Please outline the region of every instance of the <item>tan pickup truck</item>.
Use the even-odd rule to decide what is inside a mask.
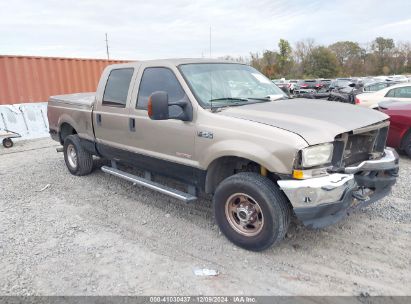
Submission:
[[[49,98],[48,113],[51,137],[63,145],[64,158],[69,171],[75,175],[88,175],[93,169],[93,155],[111,160],[111,165],[101,167],[105,172],[187,202],[193,202],[200,192],[212,195],[216,222],[227,238],[237,245],[250,250],[262,250],[283,239],[293,215],[310,228],[321,228],[339,221],[355,209],[361,208],[386,196],[395,182],[398,172],[398,154],[385,146],[389,124],[388,116],[377,111],[323,100],[289,99],[270,80],[248,65],[216,60],[194,59],[172,59],[129,63],[109,66],[103,72],[96,93],[88,93],[54,96]],[[160,175],[178,180],[173,188],[158,182]],[[130,173],[130,166],[136,167],[140,173]]]

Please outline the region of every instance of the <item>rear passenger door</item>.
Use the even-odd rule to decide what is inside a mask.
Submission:
[[[127,141],[129,129],[129,103],[132,90],[132,82],[135,69],[132,67],[119,68],[115,68],[108,72],[108,75],[103,75],[107,80],[103,91],[102,96],[97,96],[97,101],[93,113],[93,121],[96,140],[99,145],[99,151],[109,147],[114,148],[125,149],[128,143]],[[99,87],[99,93],[104,88]],[[104,83],[99,85],[104,85]]]

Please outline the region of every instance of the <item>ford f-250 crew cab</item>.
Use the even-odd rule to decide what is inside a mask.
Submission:
[[[224,235],[237,245],[250,250],[262,250],[284,238],[293,214],[308,227],[319,228],[335,223],[356,209],[377,201],[388,194],[398,175],[398,156],[394,150],[384,148],[389,125],[388,116],[380,112],[351,105],[320,100],[289,99],[270,80],[248,65],[215,60],[197,59],[181,59],[138,62],[108,66],[103,72],[96,93],[73,94],[49,97],[48,112],[51,137],[63,145],[64,158],[69,171],[75,175],[88,175],[93,169],[93,154],[112,161],[101,169],[105,172],[188,202],[195,200],[199,192],[212,194],[215,219]],[[159,183],[158,175],[175,178],[186,188],[170,187]],[[130,173],[131,166],[137,167],[141,173]]]

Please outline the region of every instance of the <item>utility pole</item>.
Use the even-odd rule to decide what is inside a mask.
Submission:
[[[108,34],[106,33],[105,33],[106,50],[107,56],[107,60],[108,60],[110,59],[109,54],[108,38]]]
[[[211,59],[211,26],[210,24],[209,35],[209,56]]]

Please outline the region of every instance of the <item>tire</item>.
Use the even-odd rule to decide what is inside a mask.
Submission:
[[[407,132],[409,133],[404,137],[403,144],[402,144],[404,152],[411,158],[411,132]]]
[[[88,175],[92,170],[93,166],[93,159],[91,154],[82,148],[78,135],[70,135],[65,138],[64,143],[64,150],[63,148],[65,162],[67,167],[71,174],[78,176]]]
[[[227,178],[220,183],[215,192],[213,199],[214,213],[216,221],[222,233],[232,242],[236,245],[245,249],[255,251],[260,251],[280,242],[285,237],[291,218],[291,209],[288,200],[275,183],[267,178],[256,173],[246,172],[233,175]],[[250,224],[242,227],[240,217],[243,219],[248,219]]]
[[[14,144],[11,138],[4,138],[2,142],[2,143],[5,148],[9,148],[13,147]]]

